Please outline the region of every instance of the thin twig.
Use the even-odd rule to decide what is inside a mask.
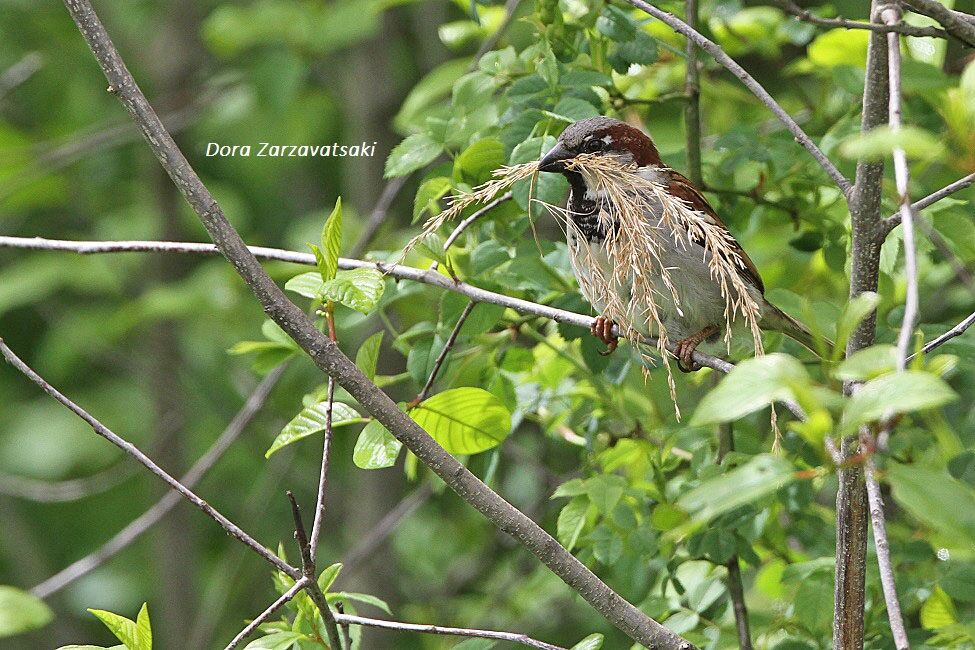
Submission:
[[[342,269],[373,268],[397,279],[415,281],[458,293],[476,301],[503,306],[525,314],[530,314],[590,330],[595,318],[483,289],[450,278],[440,273],[407,266],[340,258],[337,265]],[[99,254],[143,252],[216,255],[220,253],[213,244],[186,242],[136,241],[80,241],[4,236],[0,235],[0,248],[4,247],[50,251],[67,251],[82,254]],[[248,247],[249,252],[258,258],[314,266],[316,262],[312,254],[265,247]],[[692,359],[699,365],[726,373],[734,368],[734,364],[696,350]],[[655,337],[644,337],[644,342],[656,347]],[[613,331],[618,337],[622,334],[617,326]]]
[[[336,621],[329,605],[322,591],[318,586],[316,578],[317,574],[315,564],[307,534],[301,515],[299,506],[291,490],[286,493],[290,502],[295,527],[294,536],[299,549],[301,559],[302,573],[306,581],[306,592],[318,608],[324,622],[329,642],[329,647],[337,650],[342,647]]]
[[[108,491],[134,475],[135,467],[123,461],[88,477],[59,481],[47,481],[7,474],[0,474],[0,494],[45,503],[54,503],[75,501],[87,498]]]
[[[13,90],[28,80],[38,71],[43,67],[44,61],[44,57],[38,52],[34,51],[26,54],[18,61],[14,64],[6,69],[0,76],[0,102]]]
[[[492,50],[498,43],[513,21],[514,15],[521,0],[507,0],[505,4],[505,16],[498,28],[482,43],[475,55],[467,71],[473,71],[477,69],[480,59],[488,52]]]
[[[897,366],[901,371],[905,368],[918,310],[918,286],[916,252],[914,233],[914,214],[909,195],[910,174],[906,153],[903,148],[894,147],[893,154],[895,181],[900,203],[901,226],[903,234],[907,288],[903,320],[897,341]],[[899,36],[895,33],[887,33],[888,51],[889,105],[889,122],[892,132],[898,132],[902,128],[901,109],[901,64]],[[881,11],[881,18],[887,25],[897,23],[902,19],[899,9],[889,5]]]
[[[406,175],[390,179],[383,189],[358,239],[350,250],[350,256],[355,257],[361,256],[365,251],[386,219],[390,207],[410,176]]]
[[[967,188],[975,184],[975,173],[972,173],[942,188],[915,202],[911,205],[912,209],[917,212],[957,192]],[[881,237],[884,238],[901,222],[901,214],[898,212],[883,220],[881,231]]]
[[[132,76],[88,0],[63,0],[107,79],[109,87],[140,127],[151,150],[194,210],[213,241],[245,282],[270,318],[287,333],[322,371],[331,376],[370,414],[382,424],[455,492],[499,528],[515,538],[616,627],[638,643],[663,650],[687,650],[694,645],[652,619],[613,590],[532,520],[492,490],[445,450],[386,394],[367,378],[341,350],[318,330],[304,312],[293,303],[265,272],[162,124]]]
[[[449,249],[459,236],[473,223],[481,217],[499,205],[513,198],[512,192],[507,192],[486,204],[482,207],[458,223],[458,224],[446,239],[444,245],[444,250]]]
[[[454,345],[464,324],[476,305],[476,301],[471,300],[464,308],[436,360],[425,384],[414,400],[414,403],[420,403],[428,397],[439,373],[446,359]]]
[[[885,33],[894,32],[909,36],[947,38],[949,34],[941,29],[933,27],[921,27],[899,23],[889,26],[871,22],[864,22],[845,19],[841,17],[825,18],[816,15],[798,5],[790,0],[776,0],[776,4],[789,14],[804,22],[825,27],[837,27],[849,29],[859,29]]]
[[[332,425],[333,417],[335,386],[334,378],[329,376],[327,386],[326,410],[325,415],[325,427],[323,435],[323,446],[319,481],[314,518],[310,541],[310,553],[313,561],[317,559],[317,551],[324,520],[331,444],[333,436],[333,429]],[[324,311],[330,340],[337,343],[334,315],[334,305],[329,301],[325,306]]]
[[[352,646],[352,643],[350,631],[350,624],[346,621],[339,624],[341,629],[343,646],[343,650],[351,650]],[[343,602],[338,602],[336,605],[336,610],[337,614],[341,615],[345,614]]]
[[[60,392],[19,358],[9,347],[4,340],[0,337],[0,354],[16,369],[56,400],[86,422],[97,434],[106,439],[143,465],[172,488],[214,520],[232,536],[246,545],[278,569],[296,579],[301,575],[299,571],[276,556],[272,551],[255,540],[205,501],[161,468],[134,445],[117,435],[81,407]],[[39,595],[35,587],[34,594]]]
[[[276,600],[266,609],[237,634],[226,647],[225,650],[234,650],[251,634],[262,624],[266,622],[272,616],[282,607],[289,602],[303,589],[310,583],[308,577],[302,577],[290,588]]]
[[[971,47],[975,47],[975,24],[970,20],[968,15],[956,12],[948,8],[938,0],[907,0],[906,4],[915,12],[929,17],[940,23],[947,33]]]
[[[876,475],[877,468],[874,456],[870,454],[865,461],[865,479],[878,562],[879,571],[890,625],[896,650],[908,650],[910,646],[905,629],[897,595],[893,569],[890,559],[890,551],[886,528],[882,497]]]
[[[59,591],[90,572],[127,547],[159,521],[180,502],[180,495],[175,492],[167,492],[162,498],[141,515],[132,521],[95,551],[76,561],[36,586],[31,590],[34,595],[45,598]],[[233,444],[260,409],[287,366],[283,365],[266,375],[245,402],[241,409],[211,446],[181,478],[180,482],[188,488],[193,488]]]
[[[460,628],[421,624],[415,624],[369,618],[344,614],[336,615],[337,622],[364,626],[408,632],[492,639],[516,643],[533,648],[544,650],[566,650],[562,647],[536,640],[523,634],[489,630]]]
[[[972,313],[963,320],[946,332],[924,345],[923,349],[923,353],[928,353],[950,340],[961,335],[975,323],[975,313]],[[917,355],[912,355],[907,359],[909,361]]]
[[[346,579],[355,574],[361,567],[362,562],[372,557],[375,552],[399,526],[404,520],[430,499],[434,491],[428,482],[399,502],[393,509],[386,513],[364,537],[362,541],[343,559],[343,570],[340,574],[338,580]]]
[[[676,17],[642,0],[625,0],[630,4],[663,22],[676,31],[693,41],[733,74],[764,104],[779,118],[799,143],[803,146],[834,181],[845,195],[849,196],[852,187],[849,180],[845,177],[796,122],[756,80],[736,62],[724,52],[722,48]]]

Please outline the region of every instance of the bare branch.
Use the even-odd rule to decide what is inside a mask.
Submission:
[[[903,320],[897,341],[897,366],[901,371],[905,368],[918,310],[918,286],[916,252],[914,233],[914,214],[909,195],[910,174],[906,153],[902,147],[893,149],[895,181],[900,203],[901,224],[903,233],[907,288]],[[901,68],[900,41],[898,35],[893,32],[886,35],[888,46],[889,110],[889,123],[892,131],[897,132],[902,128],[901,109]],[[901,19],[900,9],[889,5],[881,11],[881,18],[887,25],[899,23]]]
[[[233,650],[239,646],[247,637],[259,628],[259,626],[267,621],[282,607],[291,600],[303,589],[310,583],[308,577],[302,577],[298,581],[252,621],[232,639],[230,643],[226,646],[225,650]]]
[[[893,569],[890,559],[890,552],[883,508],[883,501],[876,475],[876,464],[873,456],[869,456],[865,462],[865,478],[880,576],[891,629],[896,650],[909,650],[910,645],[907,636],[897,596]]]
[[[318,330],[302,310],[293,304],[262,268],[170,136],[132,77],[88,0],[64,0],[65,4],[107,78],[110,88],[143,131],[150,148],[199,217],[210,237],[259,300],[266,314],[304,350],[321,370],[328,374],[453,490],[503,531],[513,536],[615,626],[639,643],[664,650],[688,650],[692,644],[650,618],[611,589],[543,529],[489,488],[439,445],[384,393],[364,376],[341,350]]]
[[[507,192],[486,204],[482,207],[461,221],[453,230],[445,241],[444,246],[445,251],[450,248],[456,240],[470,225],[496,207],[501,204],[511,199],[513,195],[511,192]]]
[[[325,428],[323,434],[323,446],[318,490],[313,524],[310,542],[310,553],[313,561],[317,559],[317,551],[325,514],[325,501],[327,488],[331,442],[333,437],[333,429],[332,425],[333,417],[335,386],[334,377],[328,376],[325,421]],[[337,341],[334,317],[334,305],[329,301],[325,306],[324,311],[330,339],[333,343]]]
[[[136,471],[132,465],[122,462],[114,465],[93,475],[82,478],[59,481],[47,481],[7,474],[0,474],[0,494],[39,502],[50,503],[77,501],[109,490],[131,477]]]
[[[967,188],[975,183],[975,173],[972,173],[919,200],[911,205],[915,213],[933,204],[950,195]],[[882,237],[886,237],[901,221],[901,214],[899,212],[883,220],[882,233]]]
[[[967,317],[948,331],[924,345],[923,352],[928,353],[945,343],[949,340],[961,335],[975,323],[975,312]],[[909,361],[917,355],[913,355],[907,359]]]
[[[927,37],[948,38],[948,33],[943,30],[933,27],[920,27],[899,23],[892,25],[883,25],[878,23],[849,20],[838,16],[833,18],[825,18],[818,16],[803,8],[790,0],[776,0],[776,4],[789,14],[804,22],[825,27],[868,30],[883,33],[893,32],[916,37]]]
[[[413,402],[419,404],[428,397],[436,379],[446,359],[457,340],[461,329],[477,303],[472,300],[465,306],[435,362],[428,378],[425,384]]]
[[[363,254],[384,222],[390,207],[410,176],[406,175],[391,179],[384,187],[358,239],[350,250],[350,255],[357,258]]]
[[[834,181],[848,198],[852,188],[849,180],[845,177],[796,122],[756,80],[715,43],[671,14],[663,11],[643,0],[625,0],[630,4],[663,22],[676,31],[693,41],[733,74],[781,120],[786,127]]]
[[[448,627],[435,625],[415,624],[369,618],[344,614],[338,614],[335,619],[340,623],[408,632],[431,634],[493,639],[515,643],[543,650],[566,650],[562,647],[536,640],[523,634],[498,631]]]
[[[337,624],[332,611],[322,591],[319,587],[316,580],[317,574],[314,558],[301,515],[299,507],[293,493],[289,490],[287,496],[290,502],[295,527],[294,532],[294,537],[299,548],[301,559],[302,573],[306,580],[306,592],[318,608],[324,622],[329,642],[329,647],[336,650],[342,647]]]
[[[134,445],[116,434],[78,405],[61,393],[26,364],[10,348],[0,337],[0,354],[16,369],[36,384],[43,390],[86,422],[99,435],[106,439],[143,465],[177,492],[213,519],[231,535],[249,547],[279,570],[296,579],[302,574],[281,560],[270,550],[255,540],[184,485],[161,468]],[[36,587],[33,591],[38,596],[48,595],[52,591],[48,590],[42,595]]]
[[[906,0],[906,4],[915,12],[929,17],[940,23],[947,33],[971,47],[975,47],[975,24],[968,19],[967,15],[949,9],[938,0]]]
[[[458,293],[476,301],[504,306],[525,314],[530,314],[559,322],[589,329],[594,321],[593,317],[482,289],[463,282],[455,281],[441,273],[407,266],[340,258],[338,263],[340,269],[373,268],[397,279],[415,281]],[[101,254],[135,252],[147,252],[215,255],[220,253],[213,244],[182,242],[136,241],[80,241],[0,236],[0,248],[7,247],[34,250],[75,252],[81,254]],[[250,253],[259,258],[312,266],[316,265],[313,254],[264,247],[249,247]],[[696,350],[693,358],[698,364],[725,373],[730,372],[734,364]],[[644,342],[656,347],[656,339],[645,336]],[[621,335],[620,329],[614,328],[614,334]]]

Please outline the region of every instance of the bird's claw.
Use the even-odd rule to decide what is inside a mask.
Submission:
[[[613,334],[613,329],[615,325],[614,321],[603,316],[597,316],[591,327],[591,334],[608,346],[607,349],[599,354],[603,356],[607,356],[613,352],[618,347],[619,338]]]
[[[677,342],[676,347],[677,366],[680,371],[686,373],[695,372],[701,369],[702,366],[693,360],[693,355],[699,342],[692,338],[683,339]]]

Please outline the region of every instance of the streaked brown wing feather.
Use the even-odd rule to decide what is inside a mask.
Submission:
[[[730,234],[730,232],[704,197],[687,178],[675,171],[670,170],[671,181],[668,188],[671,193],[687,202],[690,207],[711,217],[716,225]],[[735,249],[745,266],[742,270],[745,277],[749,280],[764,294],[764,284],[756,266],[733,236]]]

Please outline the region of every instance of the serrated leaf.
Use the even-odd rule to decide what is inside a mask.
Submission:
[[[356,354],[355,360],[355,364],[364,375],[371,381],[375,378],[379,354],[384,336],[384,331],[380,330],[365,340],[360,346]]]
[[[597,633],[589,635],[574,645],[570,650],[601,650],[604,640],[604,635]]]
[[[954,605],[951,598],[940,586],[936,586],[931,594],[923,604],[920,611],[920,619],[922,627],[927,630],[934,630],[956,624],[958,620]]]
[[[569,551],[573,549],[586,523],[586,514],[589,507],[588,497],[578,496],[572,499],[561,509],[557,521],[557,537],[560,543]]]
[[[592,532],[591,536],[593,554],[599,562],[605,565],[612,565],[621,557],[623,550],[623,543],[621,537],[607,526],[601,524]]]
[[[443,144],[434,141],[428,134],[418,133],[409,136],[393,149],[387,159],[385,167],[385,177],[388,178],[406,175],[428,164],[438,157],[443,150]]]
[[[680,496],[677,502],[695,521],[704,522],[720,514],[763,497],[774,492],[792,480],[794,476],[793,466],[781,457],[763,454],[755,457],[747,463],[726,473],[704,481],[698,486]]]
[[[437,202],[451,190],[452,183],[450,178],[443,176],[439,176],[427,180],[422,183],[418,189],[414,198],[412,223],[416,223],[424,214],[428,214],[432,216],[439,214],[441,210]]]
[[[380,609],[390,615],[393,614],[388,604],[383,600],[375,596],[368,594],[353,592],[332,592],[327,594],[327,599],[329,603],[344,601],[354,601],[370,605]]]
[[[800,362],[792,357],[778,353],[774,353],[742,361],[711,390],[698,405],[690,422],[692,426],[732,421],[766,406],[775,401],[794,398],[793,386],[804,387],[810,382],[808,374]]]
[[[293,277],[285,283],[285,289],[311,299],[320,299],[322,296],[322,289],[324,285],[320,272],[305,272]]]
[[[327,299],[340,303],[348,307],[365,314],[370,313],[378,303],[384,292],[385,286],[385,279],[382,273],[376,269],[370,268],[359,268],[340,272],[331,280],[323,284],[322,293]]]
[[[51,610],[42,600],[31,594],[11,586],[0,585],[0,638],[12,636],[40,628],[48,624],[53,617]]]
[[[316,256],[322,280],[327,283],[336,276],[341,246],[342,210],[341,197],[339,197],[323,228],[321,239],[320,257]]]
[[[425,400],[410,411],[411,417],[451,454],[477,454],[499,445],[509,433],[511,428],[511,413],[497,397],[481,388],[466,387],[446,390]]]
[[[368,470],[385,468],[394,465],[403,444],[398,440],[377,420],[372,420],[361,431],[355,445],[353,453],[353,462],[359,468]]]
[[[471,185],[475,185],[490,179],[493,171],[502,165],[505,161],[505,151],[504,146],[497,138],[485,138],[475,142],[465,149],[456,159],[454,165],[454,172],[457,177]]]
[[[327,401],[322,401],[304,409],[284,427],[265,454],[266,459],[280,449],[292,443],[325,430],[327,413]],[[355,409],[348,405],[340,402],[334,402],[332,410],[332,428],[363,422],[365,420]]]
[[[88,611],[95,616],[130,650],[142,650],[139,644],[136,623],[126,617],[104,610],[88,609]]]
[[[596,21],[596,27],[599,32],[612,40],[620,42],[631,41],[636,37],[637,31],[637,26],[636,22],[626,11],[612,5],[606,5],[602,13]]]
[[[912,370],[905,370],[876,378],[863,385],[847,403],[843,414],[842,429],[847,432],[855,431],[860,425],[875,421],[888,414],[904,413],[938,407],[956,399],[957,395],[943,380],[927,372]]]
[[[543,111],[545,114],[570,123],[599,115],[600,111],[590,103],[582,99],[573,97],[565,97],[556,104],[552,111]]]

